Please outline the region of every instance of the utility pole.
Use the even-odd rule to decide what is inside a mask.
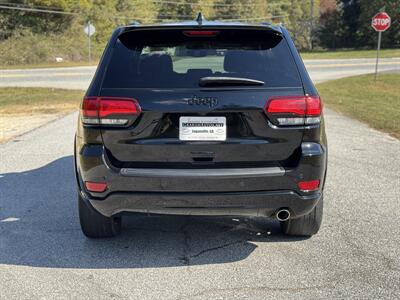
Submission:
[[[313,42],[314,24],[313,20],[314,18],[314,0],[310,0],[310,38],[309,36],[310,42],[310,50],[313,50]]]

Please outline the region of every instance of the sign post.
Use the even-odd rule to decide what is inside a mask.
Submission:
[[[391,19],[389,15],[385,12],[378,12],[372,19],[371,25],[374,29],[374,30],[378,32],[378,37],[377,54],[376,58],[375,75],[375,80],[376,82],[378,72],[379,54],[381,46],[382,31],[383,32],[385,31],[390,27],[391,23]]]
[[[90,63],[91,61],[91,37],[95,32],[95,27],[88,21],[84,28],[84,31],[85,33],[88,37],[88,59]]]

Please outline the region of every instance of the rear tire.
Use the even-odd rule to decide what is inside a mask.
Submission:
[[[112,237],[117,235],[121,230],[121,217],[106,217],[101,214],[95,210],[92,206],[83,199],[82,199],[81,195],[78,195],[78,199],[79,213],[80,223],[82,231],[85,235],[90,238],[97,238]]]
[[[300,236],[311,236],[315,234],[319,231],[322,222],[323,212],[323,196],[319,201],[312,211],[308,214],[298,218],[294,219],[290,219],[286,221],[280,222],[282,232],[287,235]]]

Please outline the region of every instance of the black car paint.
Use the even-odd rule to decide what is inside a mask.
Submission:
[[[84,126],[79,117],[75,143],[75,154],[76,174],[79,190],[83,198],[101,213],[108,216],[124,212],[124,207],[128,211],[155,213],[230,215],[255,215],[272,216],[277,209],[284,207],[290,209],[294,217],[304,215],[311,211],[321,197],[326,175],[327,153],[327,144],[323,118],[321,114],[321,124],[294,128],[280,128],[269,122],[261,110],[259,115],[266,120],[264,128],[258,128],[261,137],[263,129],[269,128],[269,135],[262,139],[254,141],[231,137],[223,144],[216,142],[211,151],[207,144],[195,143],[182,143],[177,139],[170,141],[174,145],[181,144],[182,150],[172,155],[168,150],[168,145],[158,143],[157,139],[143,141],[143,145],[135,150],[149,153],[133,164],[124,158],[124,150],[110,152],[103,144],[108,138],[115,139],[119,142],[125,140],[131,133],[111,129],[103,130],[94,126]],[[239,177],[233,178],[227,177],[216,180],[205,177],[191,178],[170,178],[129,177],[120,175],[120,169],[125,167],[192,168],[214,168],[231,167],[230,162],[234,159],[236,168],[273,167],[279,166],[285,169],[285,176],[264,176],[243,178]],[[288,44],[302,82],[303,87],[289,91],[276,89],[270,92],[270,96],[306,94],[312,96],[319,96],[285,27],[272,27],[268,25],[257,26],[280,32]],[[118,90],[102,90],[101,85],[112,51],[113,45],[122,32],[137,29],[136,25],[115,30],[107,46],[86,96],[127,96],[126,91]],[[158,106],[158,111],[148,118],[158,117],[155,115],[173,111],[172,115],[186,112],[184,106],[189,104],[187,95],[177,100],[178,90],[173,90],[175,100],[164,106]],[[302,180],[311,180],[317,178],[321,179],[321,185],[318,191],[311,194],[299,191],[296,184]],[[107,181],[109,189],[102,193],[91,193],[85,190],[83,183],[84,180],[99,181]],[[277,149],[270,148],[271,160],[266,162],[257,161],[257,148],[274,145],[274,141],[281,141]],[[219,100],[215,106],[203,105],[195,105],[200,112],[222,115],[225,111]],[[256,87],[245,90],[254,101],[266,101],[267,96],[260,99],[259,95],[268,91]],[[259,104],[252,106],[251,101],[238,107],[241,118],[249,120],[254,116],[246,116],[246,110],[259,109]],[[206,88],[191,96],[201,98],[220,98],[212,88]],[[232,147],[229,153],[223,150],[228,143],[242,147],[241,153],[252,153],[251,158],[242,155],[239,160],[237,152],[239,148]],[[210,164],[207,159],[215,157],[219,147],[224,156],[218,159],[218,163]],[[236,27],[214,22],[209,27],[203,23],[204,28],[217,28],[221,26]],[[195,24],[184,25],[178,24],[179,28],[198,28]],[[153,110],[149,101],[141,108],[148,111]],[[281,132],[290,133],[286,137],[282,147]],[[144,90],[137,98],[147,97]],[[231,92],[233,97],[235,89],[226,89],[227,93]],[[154,157],[159,157],[158,164],[154,164]],[[126,143],[135,143],[133,139]],[[240,28],[248,26],[240,24]],[[166,93],[162,97],[165,102]],[[196,162],[196,156],[201,158]]]

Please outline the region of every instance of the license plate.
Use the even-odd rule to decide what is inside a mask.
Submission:
[[[179,122],[179,139],[185,141],[226,141],[226,117],[180,117]]]

